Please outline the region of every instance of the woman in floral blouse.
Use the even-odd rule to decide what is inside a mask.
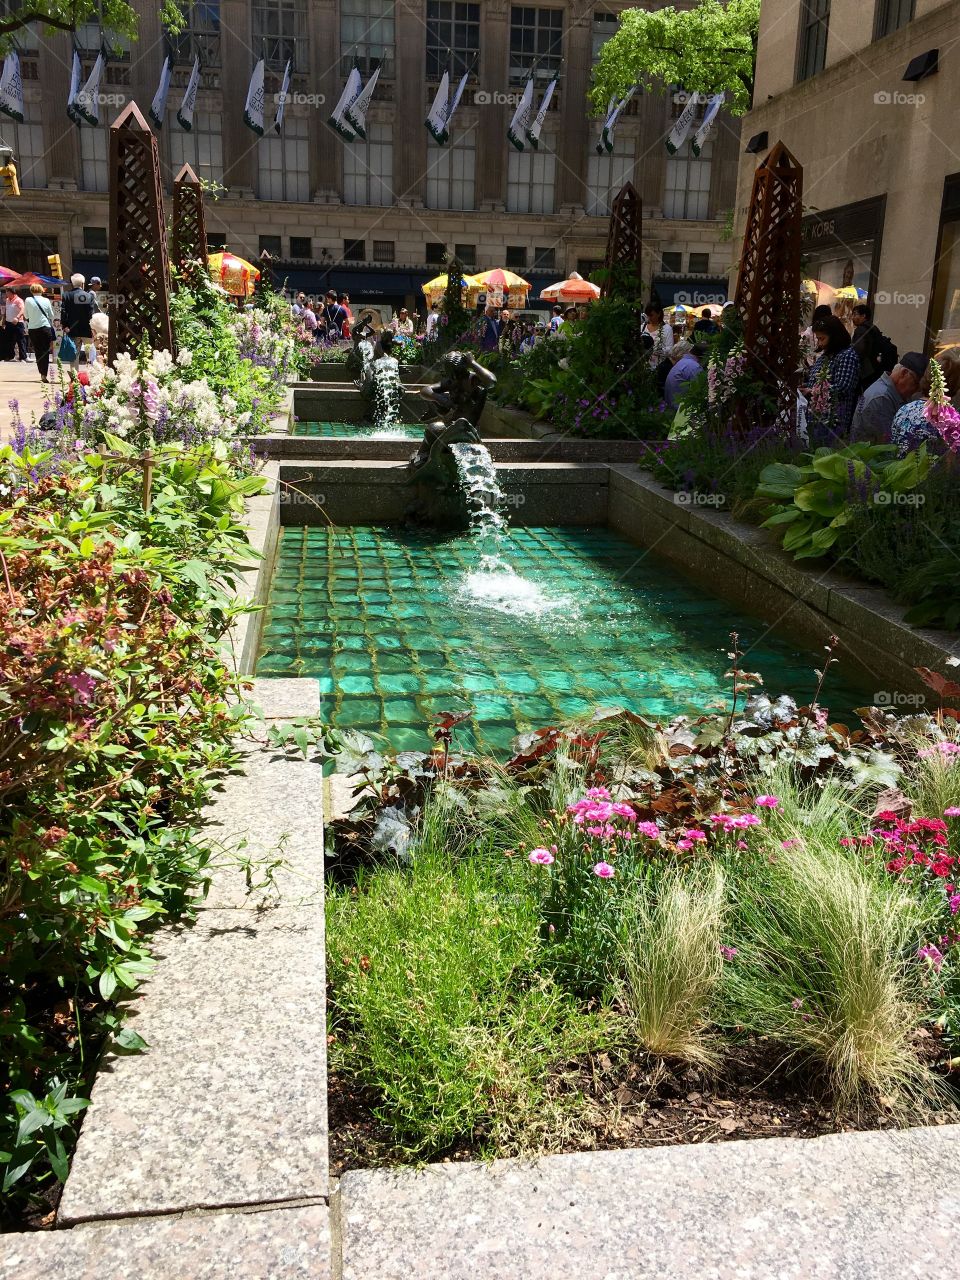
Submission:
[[[816,320],[812,327],[819,354],[808,376],[807,385],[809,389],[810,413],[819,426],[846,440],[849,435],[852,420],[858,397],[861,373],[858,353],[851,345],[851,338],[845,326],[838,317],[832,315]]]

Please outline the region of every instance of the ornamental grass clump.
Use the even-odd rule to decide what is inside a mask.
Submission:
[[[782,1042],[792,1054],[817,1068],[842,1107],[874,1095],[899,1104],[934,1093],[935,1081],[917,1058],[910,1043],[921,1017],[921,970],[917,963],[918,939],[923,938],[928,910],[904,885],[893,880],[857,848],[840,846],[835,819],[840,797],[823,794],[812,808],[824,818],[820,823],[788,806],[736,880],[735,908],[736,958],[725,970],[725,987],[733,1022]]]
[[[617,953],[620,976],[617,984],[618,1000],[633,1036],[650,1054],[710,1068],[716,1066],[719,1054],[709,1033],[725,957],[732,949],[722,945],[726,905],[724,874],[714,865],[698,875],[672,870],[640,883],[622,905],[621,938]]]

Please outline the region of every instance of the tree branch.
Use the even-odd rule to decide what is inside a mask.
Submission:
[[[5,19],[0,19],[0,36],[9,34],[27,27],[32,23],[37,22],[61,31],[70,32],[75,32],[77,28],[77,22],[60,19],[38,11],[27,11]]]

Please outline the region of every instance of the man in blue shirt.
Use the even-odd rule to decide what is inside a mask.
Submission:
[[[480,347],[483,352],[492,352],[497,350],[499,341],[501,326],[496,317],[496,309],[493,305],[488,303],[485,309],[481,329]]]
[[[851,438],[852,442],[886,443],[890,441],[893,419],[898,409],[917,394],[921,380],[929,363],[920,352],[906,352],[890,373],[883,372],[861,395],[852,421]]]

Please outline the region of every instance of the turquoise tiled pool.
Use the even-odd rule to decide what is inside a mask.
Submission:
[[[381,439],[422,439],[424,431],[424,424],[400,424],[387,428],[377,428],[368,423],[358,422],[349,423],[306,421],[296,421],[294,428],[294,435],[318,438]]]
[[[656,717],[703,711],[711,699],[726,693],[728,632],[739,630],[749,669],[763,672],[770,693],[790,692],[803,701],[812,696],[818,657],[768,634],[765,625],[698,589],[667,564],[604,528],[515,528],[499,552],[511,571],[483,572],[483,545],[470,536],[451,537],[392,528],[285,528],[283,530],[257,674],[313,676],[321,681],[322,713],[332,724],[384,732],[398,749],[425,748],[429,718],[442,710],[469,710],[472,718],[457,731],[460,743],[503,755],[517,731],[588,713],[597,705],[619,704]],[[831,674],[827,701],[839,712],[864,703],[864,692]]]

